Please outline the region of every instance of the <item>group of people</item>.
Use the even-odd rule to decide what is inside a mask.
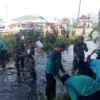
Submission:
[[[45,72],[46,74],[46,82],[47,80],[46,87],[46,95],[48,100],[54,100],[56,97],[56,81],[55,76],[58,77],[58,78],[66,88],[66,89],[68,93],[71,98],[71,100],[100,100],[100,67],[100,61],[99,56],[100,58],[99,52],[100,51],[96,49],[90,54],[89,55],[86,61],[85,60],[85,56],[84,51],[88,52],[88,48],[86,43],[84,42],[84,38],[83,36],[79,36],[77,40],[74,45],[73,49],[74,53],[73,64],[73,73],[71,74],[74,74],[77,69],[78,71],[78,75],[69,76],[71,75],[64,73],[66,72],[61,63],[61,52],[65,51],[66,45],[64,42],[60,42],[60,43],[56,45],[55,49],[50,53],[47,64]],[[91,56],[95,53],[97,53],[97,58],[95,59],[91,59]],[[59,71],[60,69],[64,75],[62,76],[60,76]],[[96,80],[92,78],[94,78],[94,76],[96,76]]]
[[[70,74],[66,74],[66,70],[63,67],[61,61],[61,57],[62,53],[66,48],[66,43],[64,42],[59,42],[54,49],[50,54],[48,58],[48,60],[45,71],[46,75],[46,92],[47,100],[54,100],[56,97],[56,78],[54,77],[57,77],[66,88],[67,91],[72,100],[99,100],[100,98],[100,58],[100,50],[95,49],[88,57],[86,61],[85,60],[85,55],[84,51],[87,52],[88,52],[88,47],[86,43],[84,41],[84,37],[80,35],[74,45],[73,49],[74,53],[73,64],[72,74],[73,76],[68,75]],[[30,74],[36,79],[35,62],[35,57],[34,57],[36,45],[35,47],[34,42],[35,42],[40,39],[40,34],[38,31],[37,34],[34,39],[33,32],[33,31],[29,30],[31,31],[25,32],[27,34],[20,33],[22,34],[17,34],[15,35],[15,39],[13,47],[13,54],[15,57],[15,66],[17,70],[17,74],[19,79],[21,70],[24,70],[25,62],[26,58],[28,58],[32,60],[32,70]],[[5,66],[5,55],[7,52],[7,48],[4,43],[0,40],[0,56],[2,63],[2,67],[4,70]],[[91,56],[95,53],[97,54],[97,58],[95,59],[91,59]],[[59,70],[61,70],[64,75],[62,77],[59,73]],[[74,75],[77,69],[78,70],[78,75]],[[96,80],[92,78],[96,77]]]

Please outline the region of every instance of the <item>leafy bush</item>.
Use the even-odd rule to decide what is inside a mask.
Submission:
[[[14,35],[10,34],[11,35],[6,35],[2,37],[0,37],[0,41],[1,39],[5,44],[8,50],[8,55],[11,56],[12,55],[13,43],[14,39]]]
[[[43,43],[44,47],[43,48],[44,51],[48,52],[54,49],[54,48],[57,43],[62,41],[66,43],[67,45],[67,46],[74,43],[75,39],[75,37],[74,36],[70,36],[70,38],[68,39],[62,37],[58,37],[56,40],[56,43],[52,44],[48,42],[45,41],[45,37],[43,37],[43,41],[44,39]],[[1,40],[4,42],[8,49],[8,53],[11,58],[13,48],[14,36],[13,34],[9,34],[11,35],[6,35],[2,37],[0,37],[0,41]]]
[[[68,39],[61,37],[59,37],[57,38],[55,43],[53,44],[49,43],[45,41],[43,43],[44,47],[42,49],[47,52],[51,51],[52,50],[53,50],[57,43],[62,41],[66,43],[67,46],[69,46],[69,45],[74,43],[76,38],[74,36],[70,36],[70,38]]]

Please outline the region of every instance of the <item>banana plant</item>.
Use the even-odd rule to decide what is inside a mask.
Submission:
[[[99,21],[97,27],[92,30],[89,35],[89,36],[93,41],[94,43],[98,44],[99,43],[100,45],[100,11],[99,9],[98,17]]]

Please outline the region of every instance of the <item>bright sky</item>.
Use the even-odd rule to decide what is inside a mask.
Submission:
[[[59,18],[62,17],[77,17],[78,13],[79,0],[0,0],[0,17],[5,17],[6,19],[6,13],[5,6],[8,6],[8,17],[10,18],[14,18],[26,15],[37,15],[46,16],[55,17],[55,16]],[[90,13],[97,14],[100,8],[100,0],[82,0],[81,10],[81,14],[79,15],[84,14],[88,14]]]

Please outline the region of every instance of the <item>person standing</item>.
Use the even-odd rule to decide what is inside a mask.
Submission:
[[[88,52],[88,48],[86,43],[84,43],[84,37],[83,36],[79,36],[77,41],[74,45],[73,49],[74,53],[73,67],[73,70],[77,70],[79,62],[83,62],[85,58],[84,50],[86,52]]]
[[[56,38],[58,38],[58,34],[55,28],[53,28],[53,34],[54,34]]]
[[[28,44],[26,51],[26,56],[25,57],[29,59],[29,62],[31,59],[31,64],[28,64],[30,65],[26,67],[29,67],[30,71],[29,69],[30,73],[30,74],[32,78],[32,79],[36,79],[36,75],[35,66],[35,47],[32,40],[30,40],[29,39]],[[26,58],[27,62],[28,63],[29,63],[27,59]]]
[[[0,40],[0,58],[3,70],[6,66],[5,65],[5,56],[7,53],[7,48],[3,42],[3,41]]]
[[[21,67],[23,71],[24,67],[24,54],[23,56],[24,52],[24,48],[23,43],[21,40],[19,35],[17,34],[16,33],[14,44],[14,48],[15,62],[15,66],[17,70],[17,74],[19,79],[20,77],[20,69]]]
[[[48,100],[52,100],[55,99],[56,93],[56,81],[54,77],[55,76],[59,73],[57,72],[61,69],[64,73],[65,71],[62,66],[61,61],[61,52],[65,49],[66,45],[64,42],[59,42],[61,43],[58,43],[54,50],[51,52],[48,60],[45,72],[46,72],[46,82],[47,80],[46,87],[46,95]]]

